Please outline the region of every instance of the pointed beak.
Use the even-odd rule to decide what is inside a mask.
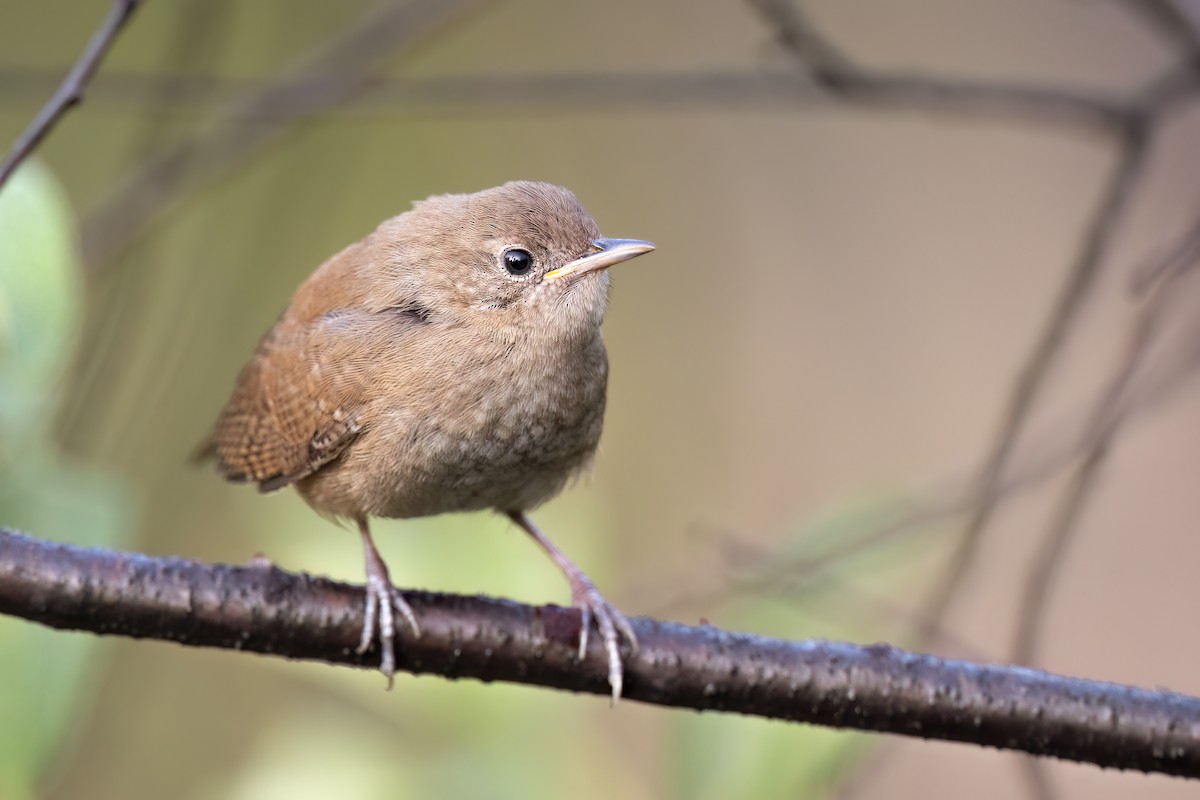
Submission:
[[[592,242],[593,252],[546,273],[543,277],[543,281],[552,281],[570,277],[579,277],[586,273],[607,268],[654,250],[656,245],[646,241],[633,239],[598,238]]]

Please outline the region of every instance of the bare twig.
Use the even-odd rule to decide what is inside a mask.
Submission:
[[[87,85],[120,32],[139,5],[140,0],[114,0],[109,12],[89,41],[84,51],[55,92],[14,143],[8,154],[0,164],[0,188],[4,184],[19,165],[31,154],[59,120],[68,110],[82,102]]]
[[[668,113],[697,108],[824,110],[846,100],[809,76],[792,72],[749,72],[742,70],[717,70],[700,72],[640,73],[605,73],[391,77],[374,79],[355,96],[321,111],[329,115],[388,119],[447,114],[511,113],[523,111],[611,114],[614,109]],[[893,75],[866,77],[857,99],[896,111],[917,108],[944,114],[975,114],[1008,119],[1013,116],[1047,124],[1106,129],[1130,112],[1128,100],[1112,94],[993,82],[955,82],[925,75]],[[261,81],[219,77],[106,72],[89,94],[96,107],[115,113],[202,114],[265,88]],[[36,70],[0,69],[0,103],[42,87],[48,77]],[[265,123],[285,121],[303,108],[307,91],[298,91],[267,106],[246,109],[246,120]],[[307,80],[310,93],[322,96],[333,77],[312,74]]]
[[[862,73],[846,54],[812,25],[796,3],[791,0],[749,0],[772,29],[779,44],[820,82],[832,86],[839,86],[861,80]]]
[[[626,653],[626,698],[654,704],[732,712],[833,726],[974,743],[1120,768],[1200,778],[1200,699],[1179,694],[1063,677],[1023,668],[982,665],[909,653],[883,644],[864,647],[834,642],[792,642],[639,618],[633,621],[639,643],[637,654]],[[56,627],[367,667],[378,653],[356,654],[363,613],[363,589],[259,564],[234,567],[59,545],[0,529],[0,611]],[[577,610],[528,606],[496,600],[405,591],[421,621],[422,637],[412,640],[404,630],[399,667],[413,672],[517,682],[606,696],[606,657],[596,636],[581,664],[575,654],[579,620]]]
[[[1053,519],[1022,594],[1016,635],[1012,652],[1015,663],[1033,664],[1041,631],[1042,611],[1072,534],[1076,531],[1081,513],[1114,441],[1126,418],[1122,401],[1129,391],[1136,373],[1155,338],[1171,301],[1179,297],[1173,280],[1162,280],[1155,285],[1152,296],[1146,300],[1132,326],[1122,358],[1096,403],[1090,416],[1088,426],[1091,445],[1079,467],[1074,473]],[[1175,278],[1183,274],[1181,270],[1172,270],[1168,277]]]
[[[713,531],[727,551],[736,547],[739,555],[735,560],[741,569],[724,583],[707,583],[704,589],[649,601],[661,613],[671,613],[684,608],[707,607],[734,594],[786,594],[794,598],[813,589],[840,564],[893,541],[933,532],[973,512],[976,492],[958,479],[946,480],[919,493],[910,510],[899,513],[874,526],[864,526],[840,537],[838,543],[815,555],[781,558],[778,550],[742,540],[734,540],[724,531]],[[1070,413],[1063,418],[1051,420],[1031,433],[1030,438],[1041,446],[1012,461],[997,490],[1000,501],[1009,500],[1038,487],[1083,458],[1097,443],[1088,428],[1055,442],[1055,433],[1069,427]],[[1190,385],[1197,377],[1197,354],[1189,351],[1136,382],[1124,396],[1119,412],[1127,425]],[[930,641],[952,641],[940,627]],[[815,528],[808,528],[792,536],[801,539],[817,533]]]
[[[1145,294],[1156,283],[1167,280],[1172,274],[1189,268],[1200,260],[1200,218],[1177,240],[1157,256],[1141,266],[1135,271],[1130,289],[1136,294]]]
[[[1200,254],[1190,252],[1189,241],[1192,237],[1188,235],[1145,275],[1152,293],[1145,301],[1132,326],[1123,357],[1095,404],[1088,421],[1085,438],[1091,444],[1071,479],[1052,520],[1021,594],[1012,658],[1017,663],[1034,665],[1050,591],[1063,565],[1071,539],[1078,529],[1079,521],[1118,433],[1128,420],[1126,398],[1133,386],[1136,373],[1148,353],[1171,301],[1178,296],[1173,290],[1175,282]],[[1047,800],[1055,796],[1045,762],[1033,759],[1023,759],[1023,771],[1029,782],[1034,799]]]
[[[943,579],[931,596],[925,621],[927,626],[940,624],[974,561],[980,542],[1000,499],[1001,480],[1022,431],[1054,363],[1097,278],[1113,233],[1142,173],[1147,147],[1146,135],[1139,126],[1127,129],[1109,184],[1085,234],[1079,255],[1015,386],[999,430],[981,469],[973,511]]]
[[[1114,118],[1114,130],[1121,132],[1119,159],[1101,202],[1084,237],[1082,248],[1045,326],[1015,386],[998,433],[982,465],[973,502],[974,509],[943,578],[933,592],[923,622],[922,641],[930,638],[941,623],[971,566],[984,533],[999,502],[1003,477],[1014,449],[1054,362],[1095,282],[1116,222],[1131,196],[1142,171],[1146,149],[1146,119],[1142,113],[1130,113]],[[787,0],[751,0],[775,31],[781,44],[831,92],[848,99],[875,97],[877,89],[894,85],[889,78],[882,85],[853,66],[846,56],[811,27],[794,2]],[[887,91],[883,97],[891,101],[913,102],[910,94]],[[961,95],[977,103],[978,93],[968,90]]]
[[[985,458],[971,502],[972,513],[942,581],[933,593],[923,620],[922,641],[928,641],[942,625],[946,613],[973,562],[983,534],[1006,490],[1004,476],[1038,395],[1095,281],[1120,216],[1130,201],[1143,169],[1151,129],[1185,98],[1195,94],[1198,86],[1197,63],[1193,58],[1141,89],[1125,109],[1114,109],[1110,121],[1120,143],[1118,162],[1101,202],[1085,235],[1081,251],[1046,325],[1018,379],[995,441]],[[964,99],[968,107],[982,98],[976,87],[960,86],[926,78],[916,80],[868,74],[810,24],[803,12],[791,0],[750,0],[775,32],[779,42],[817,82],[842,100],[881,100],[906,104],[919,103],[922,97],[953,98],[956,105]],[[1175,34],[1184,38],[1194,57],[1200,42],[1190,38],[1197,31],[1184,25],[1184,8],[1164,0],[1147,3],[1137,11],[1164,28],[1184,27]],[[1159,272],[1175,269],[1197,257],[1195,235],[1189,235],[1159,262],[1153,274],[1144,269],[1141,284],[1154,280]],[[1093,421],[1087,434],[1089,461],[1107,448],[1108,431]],[[1049,579],[1057,559],[1050,557],[1041,562],[1048,571],[1031,577],[1031,587]],[[1119,396],[1106,405],[1105,418],[1119,417]],[[1121,396],[1132,376],[1123,376]],[[1037,591],[1026,597],[1043,597]]]
[[[1141,18],[1167,41],[1184,52],[1186,58],[1200,68],[1195,59],[1200,52],[1200,6],[1193,0],[1124,0],[1123,5],[1133,14]]]
[[[751,4],[773,31],[779,44],[793,57],[818,86],[841,101],[869,104],[878,107],[931,110],[1011,116],[1044,115],[1070,117],[1105,130],[1119,129],[1126,125],[1130,112],[1126,105],[1075,92],[965,81],[953,81],[934,76],[874,73],[854,63],[844,52],[810,24],[806,17],[793,0],[750,0]]]

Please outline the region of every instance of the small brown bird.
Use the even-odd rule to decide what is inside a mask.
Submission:
[[[390,578],[368,530],[368,517],[406,518],[489,508],[505,514],[530,535],[564,573],[581,616],[580,658],[585,651],[592,616],[606,645],[614,701],[621,695],[622,677],[618,632],[635,648],[636,640],[626,618],[605,600],[586,576],[533,525],[526,512],[559,493],[569,479],[589,465],[599,441],[606,398],[607,354],[599,331],[608,296],[608,267],[655,249],[648,241],[601,238],[595,222],[570,191],[547,183],[513,182],[473,194],[431,196],[329,259],[309,276],[241,372],[207,449],[227,480],[257,483],[263,493],[293,484],[307,503],[324,516],[354,520],[360,532],[365,556],[367,605],[359,652],[367,651],[378,629],[382,671],[391,683],[394,667],[394,608],[420,636],[418,620]]]

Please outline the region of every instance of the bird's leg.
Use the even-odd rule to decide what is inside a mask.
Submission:
[[[612,689],[612,698],[615,705],[621,694],[623,682],[623,667],[619,651],[618,632],[629,642],[632,651],[636,652],[637,646],[636,636],[626,617],[605,600],[585,573],[572,563],[549,539],[545,537],[523,511],[511,511],[506,514],[535,541],[551,558],[567,578],[571,591],[573,605],[581,610],[581,626],[579,653],[580,660],[585,656],[591,617],[595,618],[608,655],[609,667],[609,682]]]
[[[381,657],[380,671],[388,678],[388,689],[392,688],[395,669],[394,643],[395,633],[395,622],[392,609],[399,610],[411,627],[415,637],[420,638],[420,629],[414,614],[398,589],[392,585],[387,567],[373,543],[365,518],[358,518],[357,522],[362,539],[364,551],[366,580],[366,605],[363,629],[357,653],[364,653],[370,646],[377,629],[380,643]]]

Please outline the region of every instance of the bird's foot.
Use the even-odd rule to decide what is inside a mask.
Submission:
[[[608,658],[608,678],[612,691],[612,704],[616,703],[622,694],[623,682],[623,667],[619,644],[619,636],[623,636],[630,646],[631,652],[637,652],[637,638],[627,618],[601,595],[589,578],[581,571],[576,568],[566,571],[570,585],[573,605],[581,611],[581,626],[578,658],[583,659],[586,653],[591,618],[595,618]]]
[[[573,605],[581,610],[581,627],[579,649],[579,659],[583,659],[586,653],[591,617],[595,617],[608,658],[608,678],[612,691],[612,704],[616,704],[622,694],[623,684],[623,667],[620,651],[618,633],[626,638],[632,653],[637,652],[637,638],[627,618],[606,600],[587,576],[576,566],[547,538],[539,530],[525,512],[518,510],[506,511],[508,517],[534,539],[537,544],[547,553],[567,578],[570,586]]]
[[[368,559],[366,591],[366,606],[360,642],[356,652],[360,654],[367,652],[378,633],[381,655],[380,671],[387,677],[389,691],[392,687],[395,670],[394,640],[396,627],[393,610],[399,611],[407,621],[417,639],[421,632],[414,613],[400,591],[392,585],[386,569],[372,570]]]

